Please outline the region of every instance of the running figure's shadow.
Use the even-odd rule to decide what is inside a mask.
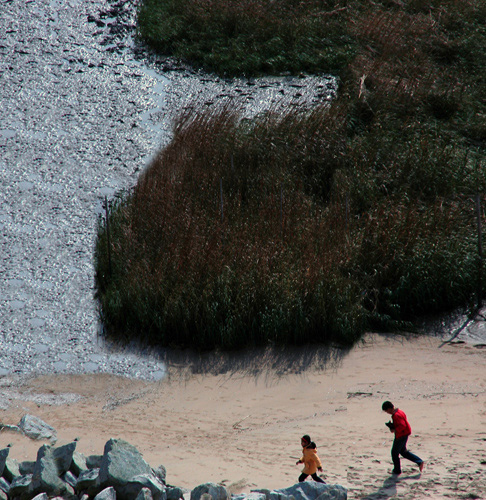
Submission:
[[[372,500],[387,499],[397,495],[397,483],[399,480],[397,476],[391,476],[386,479],[381,487],[374,493],[363,498],[363,500]]]
[[[381,487],[376,492],[366,496],[361,500],[384,500],[393,497],[397,495],[397,483],[405,479],[416,479],[420,478],[421,474],[414,474],[416,475],[400,476],[392,475],[386,479]]]

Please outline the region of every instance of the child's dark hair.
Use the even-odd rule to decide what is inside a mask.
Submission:
[[[311,439],[309,435],[303,435],[301,439],[305,441],[305,442],[309,444],[311,443]]]
[[[394,405],[389,401],[385,401],[382,405],[382,410],[385,411],[389,409],[393,409],[394,407]]]

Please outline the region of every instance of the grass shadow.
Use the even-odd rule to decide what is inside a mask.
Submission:
[[[245,375],[257,377],[265,376],[279,378],[289,375],[304,374],[310,371],[336,370],[352,348],[334,345],[312,344],[307,344],[300,346],[269,346],[255,347],[232,351],[213,350],[201,351],[194,349],[181,349],[149,346],[135,340],[127,344],[108,339],[101,332],[98,339],[104,343],[112,350],[152,356],[165,365],[168,378],[188,378],[194,375]]]
[[[200,374],[229,375],[238,373],[258,377],[264,375],[280,377],[293,374],[303,374],[310,370],[336,369],[341,363],[342,359],[349,353],[349,348],[329,346],[303,345],[305,346],[291,346],[250,348],[239,351],[227,352],[220,351],[202,352],[187,350],[178,350],[164,349],[161,356],[167,367],[169,373],[185,373],[189,375]]]

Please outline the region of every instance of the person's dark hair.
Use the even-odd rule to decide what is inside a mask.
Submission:
[[[382,410],[385,411],[389,409],[393,409],[394,407],[394,405],[389,401],[385,401],[382,405]]]
[[[302,440],[307,441],[305,442],[309,444],[311,443],[311,439],[309,435],[305,435],[300,439],[304,439]]]

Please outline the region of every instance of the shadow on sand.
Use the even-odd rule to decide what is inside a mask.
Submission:
[[[325,345],[284,346],[273,346],[243,349],[238,351],[199,351],[187,349],[154,348],[135,342],[124,344],[102,337],[100,338],[113,352],[127,352],[155,356],[166,368],[168,377],[186,378],[196,374],[230,375],[234,374],[256,376],[268,375],[273,378],[294,374],[302,374],[309,370],[337,369],[344,358],[352,348],[339,346]]]
[[[385,499],[390,498],[397,495],[397,484],[400,479],[396,476],[392,475],[385,480],[383,484],[376,492],[369,495],[363,498],[363,500],[374,500]]]
[[[372,493],[362,498],[361,500],[384,500],[393,497],[397,495],[397,485],[398,483],[408,479],[418,479],[422,476],[419,474],[414,474],[416,475],[398,476],[392,475],[386,479],[381,487],[374,493]]]
[[[166,364],[169,377],[171,373],[180,375],[209,374],[216,375],[238,373],[257,377],[266,374],[279,377],[291,374],[301,374],[310,369],[316,370],[335,369],[339,366],[342,360],[349,352],[350,348],[327,346],[305,345],[307,346],[253,348],[235,352],[225,352],[219,351],[203,352],[172,350],[165,350],[159,353],[161,360]]]

